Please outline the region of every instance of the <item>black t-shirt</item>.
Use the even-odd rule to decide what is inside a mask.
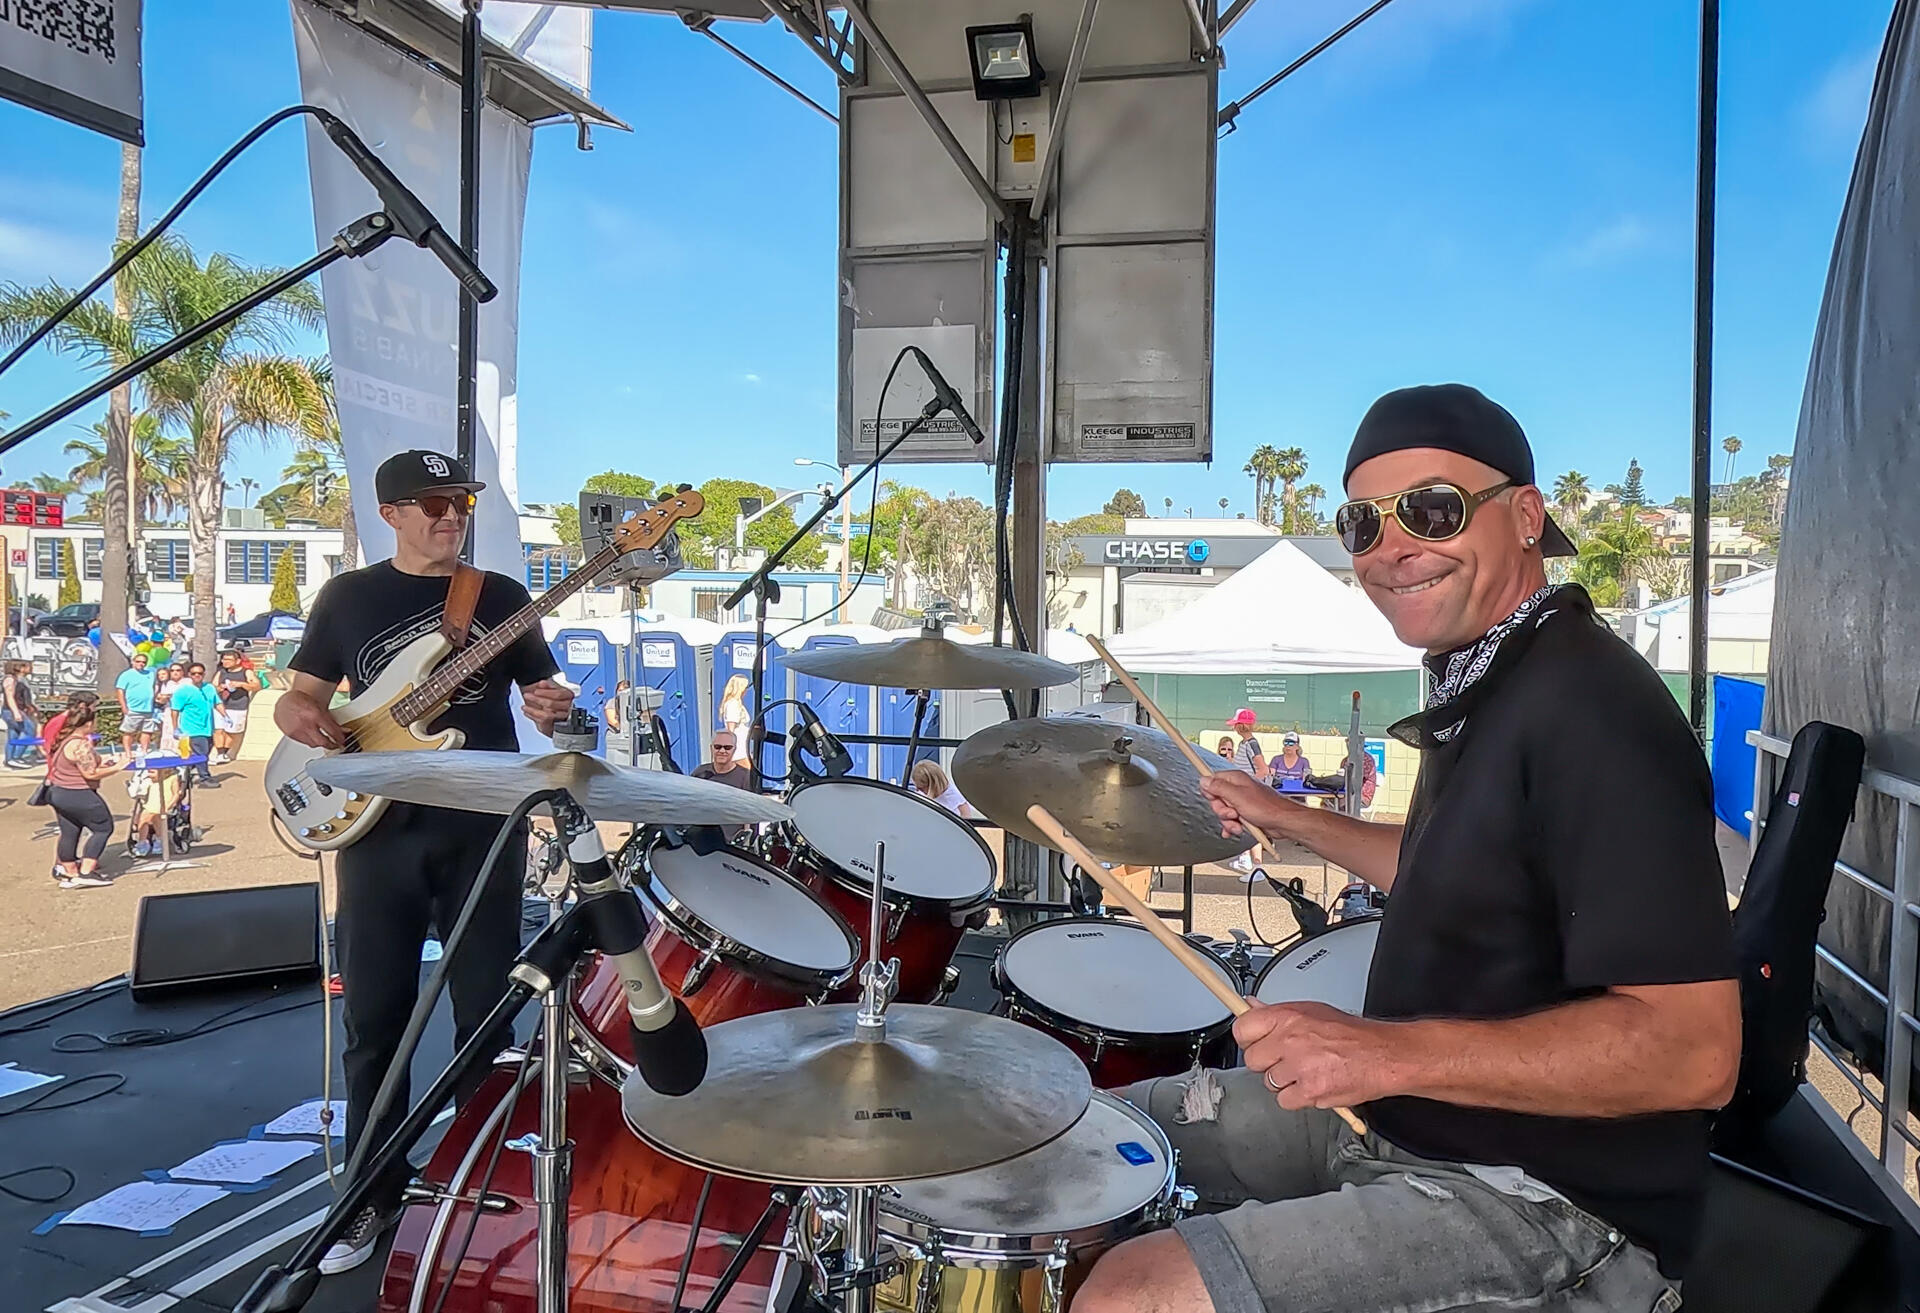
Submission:
[[[711,762],[697,766],[691,773],[694,779],[713,780],[738,789],[747,790],[751,788],[751,770],[744,766],[736,766],[724,773],[717,772]]]
[[[1730,924],[1715,841],[1710,772],[1675,701],[1651,666],[1595,619],[1582,594],[1521,638],[1517,659],[1488,675],[1460,732],[1425,752],[1368,983],[1365,1015],[1382,1018],[1515,1016],[1596,994],[1608,987],[1710,981],[1735,976]],[[1519,1167],[1654,1251],[1668,1275],[1679,1277],[1692,1247],[1707,1170],[1707,1114],[1687,1111],[1618,1119],[1548,1117],[1397,1096],[1366,1105],[1364,1120],[1404,1150],[1434,1159]]]
[[[215,688],[224,695],[224,707],[234,711],[246,711],[256,686],[254,673],[242,667],[231,669],[221,666],[214,673]]]
[[[355,697],[374,681],[394,656],[414,640],[438,629],[452,577],[404,574],[387,561],[334,577],[322,589],[309,616],[301,643],[289,666],[332,684],[345,677]],[[558,668],[537,624],[457,689],[447,710],[429,726],[434,730],[457,728],[463,732],[467,749],[517,751],[519,746],[508,699],[509,686],[529,684],[556,675]],[[490,571],[484,579],[470,629],[470,642],[478,641],[531,601],[522,583]]]

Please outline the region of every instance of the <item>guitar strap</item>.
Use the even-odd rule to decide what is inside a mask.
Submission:
[[[440,627],[441,632],[455,651],[463,649],[468,641],[470,628],[484,578],[484,572],[461,561],[457,566],[451,581]]]

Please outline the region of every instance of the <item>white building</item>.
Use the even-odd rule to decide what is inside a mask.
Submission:
[[[1709,589],[1707,670],[1718,674],[1767,674],[1772,617],[1777,570],[1767,567]],[[1682,597],[1624,616],[1616,622],[1620,633],[1658,670],[1676,672],[1688,669],[1692,614],[1690,597]]]

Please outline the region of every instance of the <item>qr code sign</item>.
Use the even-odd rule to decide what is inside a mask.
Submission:
[[[61,44],[80,54],[100,57],[110,62],[116,58],[114,0],[0,0],[0,24],[9,24],[27,33]]]

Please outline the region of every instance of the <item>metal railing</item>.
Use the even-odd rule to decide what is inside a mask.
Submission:
[[[1920,847],[1920,782],[1869,767],[1863,772],[1861,788],[1889,799],[1897,808],[1893,883],[1889,886],[1843,862],[1835,861],[1836,872],[1890,904],[1892,917],[1887,991],[1882,991],[1824,945],[1815,945],[1816,956],[1857,986],[1885,1010],[1884,1098],[1877,1097],[1847,1062],[1815,1033],[1810,1039],[1881,1116],[1881,1134],[1877,1157],[1898,1192],[1903,1192],[1908,1148],[1920,1149],[1920,1140],[1906,1127],[1914,1041],[1920,1029],[1920,1015],[1916,1015],[1916,968],[1920,966]],[[1746,742],[1756,748],[1752,821],[1749,832],[1750,861],[1772,802],[1774,759],[1786,759],[1791,743],[1754,729],[1746,734]]]

